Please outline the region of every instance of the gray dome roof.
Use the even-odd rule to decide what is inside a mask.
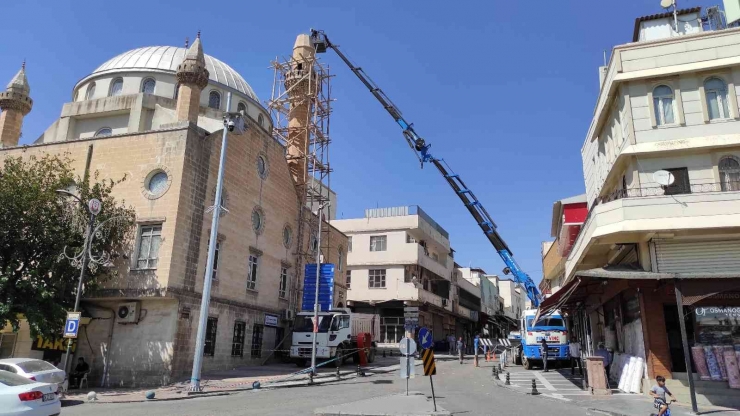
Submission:
[[[134,49],[123,53],[109,60],[98,67],[91,75],[96,75],[101,73],[126,72],[133,70],[156,70],[174,73],[186,54],[186,48],[167,46],[154,46]],[[211,56],[206,54],[205,60],[210,80],[230,87],[248,96],[258,102],[258,98],[251,87],[239,73],[223,62]]]

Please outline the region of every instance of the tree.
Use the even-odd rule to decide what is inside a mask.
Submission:
[[[40,157],[8,157],[0,162],[0,323],[8,322],[17,330],[21,318],[27,318],[33,336],[40,335],[58,335],[63,326],[66,312],[73,309],[81,265],[65,257],[63,253],[73,256],[81,251],[85,241],[89,215],[88,209],[72,197],[66,198],[55,191],[62,189],[73,190],[84,202],[95,197],[102,202],[103,209],[94,223],[101,226],[91,244],[92,254],[111,260],[101,268],[92,263],[87,267],[84,291],[91,290],[107,279],[116,275],[119,271],[112,266],[117,258],[129,251],[135,217],[134,210],[115,200],[111,193],[114,187],[126,179],[98,181],[98,172],[81,177],[74,175],[68,155],[45,155]]]

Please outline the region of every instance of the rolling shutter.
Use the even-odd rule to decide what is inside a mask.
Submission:
[[[655,248],[658,272],[679,273],[726,272],[738,272],[740,268],[740,240],[715,240],[713,241],[655,241]]]

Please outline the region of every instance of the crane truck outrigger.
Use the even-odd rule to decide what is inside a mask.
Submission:
[[[398,108],[382,90],[370,78],[361,68],[353,64],[337,45],[331,42],[324,31],[312,29],[310,37],[316,53],[324,53],[329,49],[333,49],[339,57],[368,89],[402,129],[403,136],[419,160],[422,168],[425,163],[432,163],[442,175],[473,217],[505,264],[503,271],[505,275],[511,274],[516,282],[523,286],[534,308],[538,308],[542,297],[537,287],[530,277],[522,270],[514,259],[511,250],[497,231],[497,226],[487,211],[471,190],[465,184],[461,178],[450,169],[443,159],[435,158],[430,152],[431,145],[416,133],[412,123],[407,122]],[[529,363],[543,360],[538,350],[533,344],[545,338],[552,342],[556,341],[552,333],[548,333],[550,328],[539,328],[534,324],[520,326],[522,345],[514,355],[529,367]],[[551,344],[551,351],[559,351],[555,356],[550,355],[550,359],[568,359],[567,346],[567,340],[563,337],[558,337],[557,344]],[[527,322],[523,314],[521,322]]]

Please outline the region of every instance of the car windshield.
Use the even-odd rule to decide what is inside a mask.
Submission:
[[[22,369],[26,373],[33,373],[52,370],[57,369],[54,366],[44,361],[38,360],[34,360],[30,361],[26,361],[15,364]]]
[[[12,387],[12,386],[16,386],[30,384],[36,383],[29,379],[7,371],[0,370],[0,385]]]
[[[297,315],[294,328],[294,332],[313,332],[313,316],[309,315]],[[328,332],[331,321],[332,316],[323,315],[323,316],[319,315],[319,327],[318,329],[320,333]]]
[[[544,317],[539,319],[535,325],[532,325],[533,318],[527,319],[527,324],[529,328],[536,327],[560,327],[564,328],[564,324],[561,317]]]

